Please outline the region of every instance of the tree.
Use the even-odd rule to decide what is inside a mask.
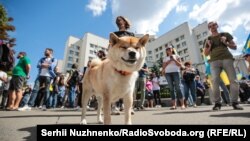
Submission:
[[[161,71],[160,70],[162,66],[163,62],[163,58],[160,58],[160,59],[156,61],[151,69],[151,71],[157,75],[158,76],[162,75],[161,74]]]
[[[12,47],[16,44],[15,43],[16,39],[15,38],[11,38],[8,34],[9,31],[13,31],[11,32],[15,31],[15,26],[11,25],[10,22],[12,22],[14,19],[12,17],[8,17],[8,15],[3,5],[0,4],[0,40],[4,41],[4,42],[9,44],[11,48]]]

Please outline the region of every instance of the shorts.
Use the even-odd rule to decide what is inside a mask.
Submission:
[[[22,76],[13,76],[11,80],[10,81],[10,85],[9,90],[13,90],[11,91],[16,90],[16,91],[22,89],[25,81],[26,81],[26,78]]]

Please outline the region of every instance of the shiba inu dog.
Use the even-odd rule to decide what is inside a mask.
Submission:
[[[111,47],[108,52],[107,59],[102,61],[98,59],[93,59],[91,63],[90,68],[86,71],[83,82],[82,108],[81,124],[87,124],[86,117],[86,107],[89,99],[91,95],[95,95],[99,97],[98,102],[97,119],[99,123],[103,123],[101,112],[103,106],[104,124],[111,124],[111,103],[114,102],[120,98],[123,98],[124,102],[125,124],[132,124],[131,117],[131,112],[133,101],[133,93],[135,85],[135,82],[138,76],[138,72],[142,67],[145,61],[146,53],[145,46],[149,39],[149,35],[147,34],[140,38],[128,36],[118,38],[114,33],[110,33],[110,41]]]

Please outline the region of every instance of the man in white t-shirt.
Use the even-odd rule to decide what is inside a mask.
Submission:
[[[0,67],[0,100],[1,102],[0,103],[2,103],[3,92],[4,90],[4,85],[7,81],[7,73],[3,71],[2,70]],[[2,104],[1,105],[2,107]]]
[[[56,75],[54,71],[56,66],[57,66],[57,59],[53,57],[53,49],[49,48],[46,48],[44,53],[44,57],[42,57],[39,61],[37,66],[39,73],[38,72],[38,77],[36,78],[34,86],[32,91],[31,96],[27,104],[26,103],[24,107],[18,109],[19,111],[30,110],[31,110],[31,107],[33,107],[35,103],[36,98],[38,94],[38,92],[40,88],[40,84],[44,84],[45,86],[46,93],[44,98],[42,110],[44,110],[45,111],[48,106],[49,102],[49,97],[50,93],[49,88],[51,83],[51,79],[52,81]]]

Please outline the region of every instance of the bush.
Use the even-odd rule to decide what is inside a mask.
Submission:
[[[160,88],[161,86],[160,92],[161,98],[170,98],[170,91],[168,86],[166,85],[161,85]]]

